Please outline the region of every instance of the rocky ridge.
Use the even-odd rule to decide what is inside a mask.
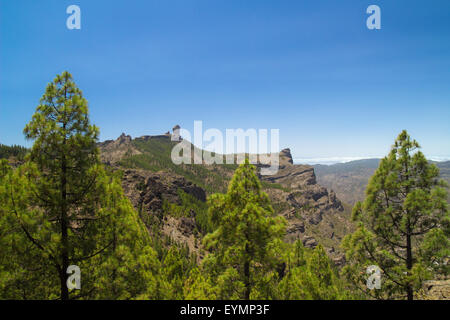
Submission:
[[[139,150],[135,148],[131,142],[132,141],[132,137],[123,133],[115,140],[109,140],[99,143],[98,145],[101,151],[100,157],[103,163],[110,164],[114,164],[116,163],[126,156],[130,156],[140,154],[142,153]]]
[[[334,192],[318,185],[313,167],[308,165],[297,165],[293,164],[291,153],[289,149],[285,149],[280,152],[280,166],[278,171],[275,175],[267,176],[260,176],[261,180],[279,185],[283,187],[278,190],[269,189],[268,193],[273,203],[285,203],[284,208],[278,212],[288,220],[287,235],[287,241],[293,241],[300,239],[306,247],[314,247],[319,243],[325,246],[330,254],[337,264],[342,264],[344,260],[343,255],[339,249],[339,243],[343,236],[351,230],[348,214],[345,210],[343,205]]]

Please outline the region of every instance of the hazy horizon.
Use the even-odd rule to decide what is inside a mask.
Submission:
[[[293,158],[294,164],[300,164],[319,165],[317,164],[326,165],[331,165],[341,163],[346,163],[354,161],[363,160],[376,159],[380,159],[385,156],[380,156],[378,157],[340,157],[318,158]],[[450,161],[450,157],[437,157],[429,156],[429,157],[425,155],[427,159],[432,161],[439,162],[445,162]]]

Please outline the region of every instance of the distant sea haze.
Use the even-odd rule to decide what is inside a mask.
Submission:
[[[294,158],[293,160],[295,164],[302,164],[317,165],[315,164],[331,165],[339,163],[344,163],[358,160],[382,158],[384,156],[374,156],[372,157],[324,157],[298,158]],[[450,156],[427,156],[427,159],[438,162],[445,161],[450,161]]]

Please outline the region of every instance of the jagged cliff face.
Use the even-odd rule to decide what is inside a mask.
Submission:
[[[343,263],[343,256],[339,248],[339,243],[343,236],[350,231],[352,226],[349,221],[349,211],[344,209],[343,205],[334,192],[327,189],[317,184],[316,178],[313,167],[308,165],[294,165],[289,148],[280,152],[280,167],[276,175],[268,176],[261,176],[261,180],[277,185],[282,186],[277,191],[270,187],[267,191],[271,199],[279,214],[285,217],[288,222],[287,233],[287,241],[294,241],[298,239],[302,240],[303,244],[308,247],[314,247],[319,243],[326,247],[331,256],[337,264]]]
[[[176,173],[169,156],[157,158],[159,166],[152,172],[142,161],[155,158],[147,153],[156,152],[144,144],[158,138],[158,151],[165,143],[170,150],[173,144],[169,137],[157,136],[153,139],[149,136],[134,139],[124,134],[114,141],[109,141],[99,144],[102,159],[105,163],[123,171],[123,183],[124,191],[149,227],[157,220],[161,233],[180,243],[187,244],[191,251],[196,252],[201,258],[201,235],[196,231],[195,212],[191,212],[189,217],[176,217],[163,211],[163,202],[179,203],[179,189],[201,201],[205,201],[208,194],[219,191],[225,191],[236,166],[212,165],[192,165],[183,167],[183,170],[176,168]],[[337,264],[343,264],[343,255],[340,251],[339,244],[343,236],[350,231],[349,213],[333,192],[317,184],[313,167],[306,165],[294,165],[289,148],[280,152],[280,167],[276,175],[268,176],[260,176],[264,189],[271,199],[276,213],[285,217],[288,223],[286,240],[290,242],[299,239],[308,247],[315,247],[319,242],[323,245]],[[198,185],[207,186],[213,184],[218,187],[208,191]],[[132,163],[132,167],[125,164]]]

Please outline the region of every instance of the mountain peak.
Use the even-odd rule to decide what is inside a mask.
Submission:
[[[130,135],[126,135],[125,133],[122,133],[118,138],[116,141],[118,141],[120,143],[131,142],[132,138]]]
[[[286,149],[281,150],[279,154],[280,158],[285,158],[288,163],[293,164],[293,160],[291,152],[289,148],[284,148]]]

